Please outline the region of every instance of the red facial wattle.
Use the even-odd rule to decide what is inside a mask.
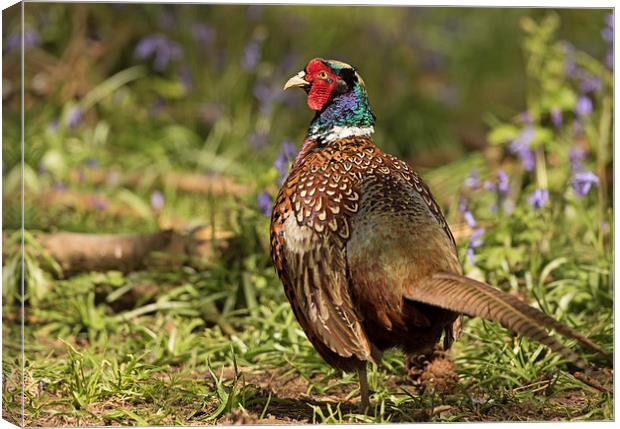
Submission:
[[[338,76],[326,65],[321,61],[316,59],[309,62],[306,68],[306,79],[311,83],[311,87],[308,93],[307,103],[310,108],[318,111],[322,110],[329,99],[338,79]]]

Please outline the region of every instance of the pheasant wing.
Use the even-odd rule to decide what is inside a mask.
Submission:
[[[353,306],[348,285],[344,244],[338,239],[320,236],[308,226],[296,225],[295,231],[287,230],[287,243],[283,252],[285,262],[283,266],[286,293],[293,306],[298,318],[312,341],[317,339],[333,352],[344,358],[356,357],[361,360],[371,360],[371,346],[363,330]]]

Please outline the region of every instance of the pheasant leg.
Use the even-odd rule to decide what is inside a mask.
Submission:
[[[370,408],[369,395],[369,390],[367,376],[366,365],[358,370],[358,375],[360,387],[361,399],[361,411],[367,414]]]

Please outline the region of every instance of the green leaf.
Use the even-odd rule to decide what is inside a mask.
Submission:
[[[186,91],[185,87],[181,81],[175,80],[171,80],[160,78],[151,78],[149,83],[150,89],[156,93],[160,96],[167,99],[178,99],[182,98],[186,96]]]
[[[153,215],[151,208],[144,200],[134,193],[126,189],[118,191],[117,196],[118,200],[126,203],[141,216],[144,218],[151,218]]]
[[[490,144],[497,145],[502,144],[513,139],[517,137],[519,133],[519,129],[515,125],[509,124],[502,124],[492,129],[487,138]]]
[[[530,142],[530,146],[535,147],[550,142],[554,139],[554,135],[553,131],[547,128],[543,127],[535,127],[533,136]]]

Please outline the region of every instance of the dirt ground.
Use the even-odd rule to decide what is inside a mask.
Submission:
[[[515,393],[522,389],[533,388],[547,399],[541,403],[528,398],[491,398],[489,392],[473,387],[465,393],[474,401],[464,401],[464,386],[454,370],[454,363],[442,358],[422,363],[420,367],[410,366],[407,373],[400,376],[389,376],[385,382],[389,391],[398,392],[406,391],[413,395],[418,395],[425,391],[437,392],[443,400],[431,407],[417,407],[413,401],[397,406],[386,400],[384,416],[390,414],[389,422],[424,422],[442,420],[471,421],[564,421],[587,415],[598,392],[589,389],[548,392],[548,388],[552,381],[542,380],[532,385],[514,389]],[[245,410],[236,408],[213,421],[208,419],[214,409],[190,403],[179,404],[176,413],[179,422],[167,417],[162,423],[168,425],[231,425],[262,424],[269,425],[313,423],[314,407],[320,407],[325,415],[339,408],[345,421],[356,422],[355,418],[348,419],[347,414],[360,414],[359,397],[350,393],[355,388],[350,384],[342,385],[337,378],[326,382],[328,394],[307,393],[311,383],[295,374],[287,375],[279,369],[257,373],[250,368],[240,367],[239,372],[244,375],[239,379],[239,387],[248,386],[253,393],[253,400],[249,401]],[[111,420],[101,417],[107,412],[113,411],[121,407],[133,409],[137,414],[144,415],[157,412],[157,407],[146,399],[138,401],[113,397],[108,400],[94,403],[88,406],[88,415],[76,417],[59,408],[55,414],[43,413],[26,419],[26,426],[119,426],[123,424],[137,424],[136,420]],[[610,386],[613,379],[613,370],[601,370],[594,375],[599,383]],[[223,380],[231,380],[235,377],[233,368],[225,368],[221,376]],[[204,378],[206,374],[193,374],[193,380]],[[4,419],[17,421],[17,417],[5,414]]]

